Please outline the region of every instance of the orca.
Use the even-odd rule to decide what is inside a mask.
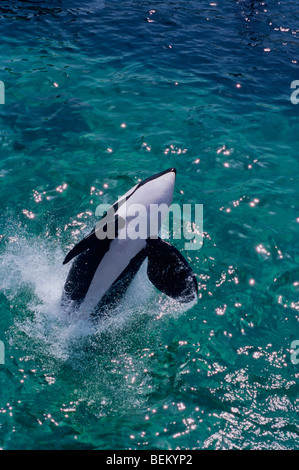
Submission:
[[[65,283],[62,298],[63,303],[67,303],[94,317],[100,316],[106,309],[117,304],[125,292],[144,261],[148,259],[147,274],[149,279],[158,290],[167,295],[182,302],[189,302],[197,299],[197,283],[196,278],[191,268],[181,253],[173,246],[159,237],[162,222],[167,213],[172,202],[176,175],[176,168],[170,168],[146,179],[137,184],[114,203],[112,210],[107,212],[96,226],[89,234],[70,250],[64,259],[63,264],[73,261]],[[143,208],[142,216],[139,220],[139,225],[144,223],[146,230],[143,236],[136,236],[136,226],[133,221],[136,216],[136,208]],[[162,207],[159,221],[153,228],[150,223],[150,208],[155,204]],[[114,237],[100,235],[100,231],[108,233],[109,227],[114,229]]]

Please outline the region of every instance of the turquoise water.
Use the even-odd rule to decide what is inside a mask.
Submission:
[[[299,338],[298,316],[299,302],[298,234],[299,224],[299,139],[298,106],[291,103],[291,81],[298,79],[298,7],[295,1],[245,1],[145,0],[19,1],[1,2],[0,80],[5,83],[5,104],[0,106],[0,339],[5,345],[5,364],[0,364],[0,448],[11,449],[298,449],[298,364],[291,360],[291,343]],[[185,252],[183,240],[173,242],[188,259],[199,281],[199,303],[185,309],[156,291],[147,280],[143,267],[113,316],[96,325],[67,318],[58,306],[68,266],[61,266],[66,252],[95,225],[95,207],[102,202],[112,203],[141,179],[172,166],[178,168],[174,203],[204,204],[204,242],[202,250]]]

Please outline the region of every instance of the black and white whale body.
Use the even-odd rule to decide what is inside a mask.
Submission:
[[[112,212],[105,215],[93,231],[76,245],[67,255],[63,265],[74,259],[64,287],[63,298],[63,303],[68,302],[93,316],[100,315],[103,308],[116,303],[123,295],[145,259],[148,258],[147,275],[156,288],[167,295],[183,302],[189,302],[197,298],[197,283],[194,273],[181,253],[171,245],[158,237],[162,221],[166,215],[172,202],[176,173],[176,169],[172,168],[146,179],[135,186],[117,201],[112,207]],[[150,209],[154,205],[163,206],[158,224],[150,224]],[[142,217],[138,219],[139,225],[146,227],[146,232],[136,238],[136,226],[133,221],[136,217],[136,209],[143,208]],[[114,228],[114,237],[99,237],[99,230],[108,232],[109,226]]]

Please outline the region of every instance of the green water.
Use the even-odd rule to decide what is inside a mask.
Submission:
[[[5,104],[0,106],[0,339],[5,345],[5,364],[0,364],[0,448],[11,449],[298,449],[298,365],[291,357],[291,343],[299,338],[299,252],[298,245],[299,213],[298,106],[291,103],[291,81],[298,79],[298,9],[294,1],[247,2],[169,1],[58,1],[1,3],[0,79],[5,83]],[[202,250],[185,252],[183,239],[172,242],[190,262],[200,285],[198,304],[186,309],[155,290],[142,269],[112,316],[97,325],[69,319],[58,304],[69,267],[61,265],[67,251],[94,226],[96,205],[113,202],[143,178],[172,166],[177,169],[174,203],[204,204],[204,241]]]

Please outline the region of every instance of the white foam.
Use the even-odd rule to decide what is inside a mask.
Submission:
[[[21,229],[10,225],[5,237],[8,241],[4,250],[0,266],[0,288],[13,308],[14,322],[10,330],[10,344],[12,351],[16,349],[19,360],[32,360],[43,376],[53,384],[63,376],[70,380],[70,400],[76,404],[85,403],[94,415],[99,417],[121,409],[125,410],[139,406],[147,400],[148,392],[152,386],[152,361],[151,354],[164,331],[166,315],[178,315],[187,308],[157,292],[146,276],[147,262],[144,262],[122,300],[111,313],[94,324],[90,319],[78,317],[75,312],[69,314],[61,305],[61,295],[69,267],[61,265],[65,255],[58,240],[43,239],[31,236]]]
[[[145,261],[119,305],[107,316],[94,323],[88,318],[68,314],[61,306],[61,293],[70,267],[61,265],[65,255],[57,240],[43,239],[31,236],[18,226],[12,231],[14,236],[6,237],[8,241],[2,259],[0,267],[0,289],[13,305],[19,305],[13,310],[17,313],[12,331],[11,343],[23,340],[24,335],[37,347],[42,354],[63,361],[71,360],[72,357],[77,358],[77,354],[82,350],[82,344],[89,341],[101,343],[101,334],[116,334],[120,339],[122,330],[134,325],[138,335],[138,323],[142,317],[159,319],[166,314],[172,314],[184,311],[189,307],[181,305],[157,292],[148,279],[146,273],[147,261]],[[25,297],[26,303],[22,303]]]

